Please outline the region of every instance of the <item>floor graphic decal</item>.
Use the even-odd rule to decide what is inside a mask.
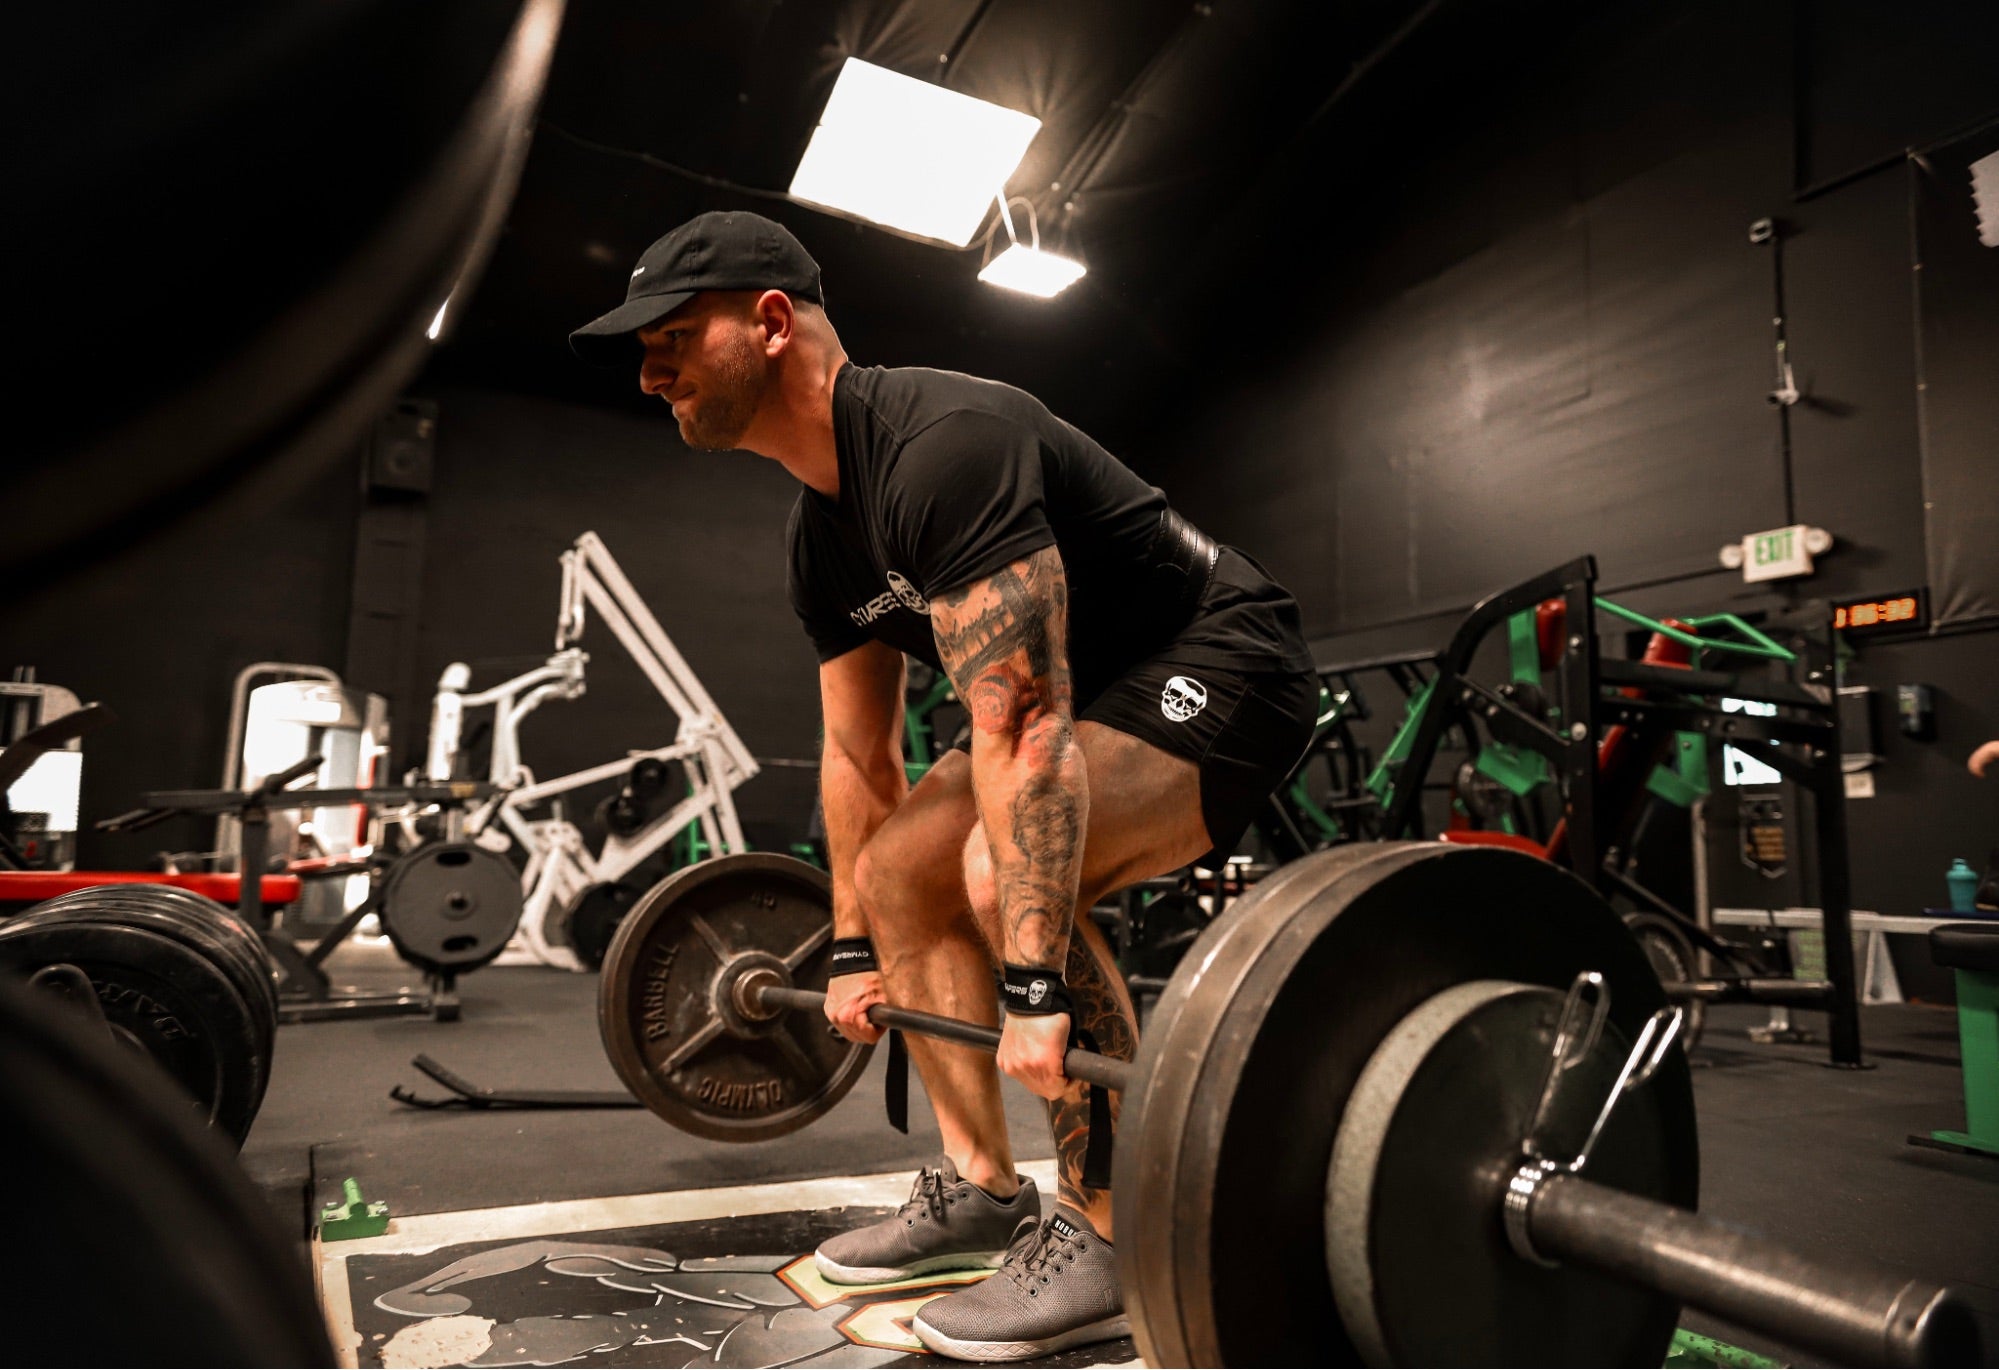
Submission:
[[[922,1304],[982,1276],[964,1271],[879,1286],[839,1287],[820,1278],[809,1253],[830,1235],[888,1214],[907,1193],[909,1174],[903,1173],[401,1218],[381,1237],[314,1246],[321,1292],[344,1364],[357,1367],[544,1366],[918,1367],[956,1364],[930,1355],[908,1330]],[[1069,1366],[1136,1364],[1132,1343],[1122,1340],[1073,1350],[1034,1364]]]

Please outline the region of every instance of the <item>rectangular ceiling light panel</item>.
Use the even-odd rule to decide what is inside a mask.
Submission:
[[[997,256],[979,273],[979,279],[988,283],[1044,298],[1052,297],[1082,277],[1086,269],[1080,262],[1015,242]]]
[[[1037,118],[851,58],[847,59],[789,189],[792,197],[960,247],[968,244],[1041,125]]]

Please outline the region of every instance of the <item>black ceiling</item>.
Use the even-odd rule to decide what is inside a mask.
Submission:
[[[646,244],[686,217],[711,208],[756,208],[787,223],[822,262],[833,319],[857,362],[951,367],[1021,384],[1135,462],[1149,429],[1222,392],[1215,368],[1251,368],[1316,324],[1294,287],[1340,277],[1344,235],[1391,232],[1396,179],[1487,108],[1480,91],[1527,88],[1559,24],[1648,0],[791,0],[224,0],[192,10],[151,0],[111,0],[107,6],[30,6],[0,58],[0,143],[14,196],[0,229],[34,345],[14,376],[29,406],[24,502],[60,511],[0,548],[0,563],[49,568],[86,545],[115,545],[239,486],[252,503],[321,462],[393,392],[465,385],[643,406],[632,376],[605,375],[569,356],[567,332],[621,300],[630,265]],[[1044,237],[1088,262],[1089,276],[1051,302],[978,284],[981,247],[954,251],[792,202],[783,195],[841,65],[851,56],[1034,114],[1043,124],[1007,191],[1032,203]],[[413,326],[464,263],[484,264],[437,347],[423,346]],[[536,111],[529,100],[545,57],[549,75]]]
[[[502,385],[609,402],[638,397],[630,378],[594,374],[567,355],[566,331],[621,299],[630,264],[652,239],[693,212],[750,207],[787,223],[822,261],[832,316],[851,354],[862,363],[947,365],[1034,387],[1083,422],[1115,423],[1110,398],[1188,364],[1162,304],[1237,284],[1244,254],[1215,250],[1218,231],[1254,199],[1295,220],[1296,266],[1314,251],[1315,176],[1288,190],[1286,155],[1340,119],[1371,127],[1380,112],[1354,96],[1397,92],[1401,107],[1420,106],[1441,35],[1458,60],[1473,60],[1464,0],[853,0],[570,0],[529,162],[499,247],[477,290],[439,351],[426,379]],[[783,194],[842,63],[851,56],[1031,113],[1043,124],[1008,189],[1033,201],[1044,238],[1064,242],[1090,265],[1088,278],[1052,303],[1026,299],[975,282],[982,252],[927,245],[787,200]]]

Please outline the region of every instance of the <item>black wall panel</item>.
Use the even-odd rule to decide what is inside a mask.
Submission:
[[[354,521],[361,497],[355,466],[343,463],[284,490],[252,516],[238,500],[195,512],[166,530],[46,585],[20,587],[0,599],[0,655],[6,666],[33,665],[40,679],[111,707],[119,721],[85,740],[81,800],[83,825],[138,807],[146,790],[213,787],[220,783],[232,686],[239,670],[257,661],[282,661],[340,668],[344,657]],[[207,849],[214,834],[213,820],[177,819],[131,834],[80,833],[77,863],[83,869],[143,868],[156,852]]]
[[[1869,166],[1898,160],[1905,148],[1920,147],[1999,115],[1999,101],[1993,89],[1994,54],[1999,51],[1999,6],[1962,0],[1903,0],[1891,5],[1872,0],[1796,0],[1797,186],[1805,189],[1830,184]]]
[[[1831,596],[1871,596],[1918,586],[1926,581],[1906,176],[1898,166],[1796,207],[1781,246],[1789,354],[1803,399],[1789,410],[1796,520],[1833,530],[1839,541],[1833,553],[1818,561],[1810,592]]]
[[[1598,6],[1503,79],[1430,89],[1426,116],[1408,115],[1386,136],[1369,99],[1329,118],[1318,169],[1336,187],[1316,269],[1279,275],[1299,317],[1267,334],[1270,346],[1218,361],[1162,443],[1159,479],[1199,522],[1251,549],[1298,591],[1317,654],[1325,663],[1442,644],[1474,600],[1582,552],[1598,556],[1604,591],[1647,613],[1755,612],[1805,598],[1874,595],[1927,583],[1991,587],[1999,539],[1999,333],[1999,251],[1975,246],[1962,170],[1969,143],[1937,149],[1915,223],[1950,236],[1936,280],[1912,276],[1911,180],[1898,155],[1999,107],[1990,7],[1693,4]],[[1940,691],[1938,741],[1894,740],[1874,800],[1853,801],[1856,900],[1885,910],[1921,907],[1951,855],[1982,856],[1999,834],[1999,791],[1964,774],[1963,757],[1999,725],[1989,712],[1999,632],[1863,646],[1854,683],[1928,680]],[[1839,540],[1811,580],[1751,586],[1716,564],[1723,543],[1795,520],[1830,528]],[[1244,242],[1289,267],[1297,247],[1281,230],[1287,186],[1273,183],[1234,217]],[[1779,304],[1801,401],[1775,407]],[[1967,620],[1990,611],[1984,590],[1946,597]],[[1751,244],[1751,223],[1778,220],[1779,243]],[[1413,89],[1424,77],[1413,64],[1380,78]],[[1798,199],[1799,185],[1837,175],[1840,182]]]
[[[1278,384],[1258,377],[1213,410],[1186,450],[1231,454],[1226,462],[1195,455],[1168,469],[1218,531],[1265,555],[1302,597],[1317,632],[1340,631],[1450,608],[1587,550],[1598,553],[1607,584],[1700,573],[1724,541],[1786,521],[1779,417],[1764,398],[1773,383],[1772,264],[1746,238],[1773,170],[1781,171],[1782,144],[1762,140],[1742,149],[1689,152],[1557,219],[1518,232],[1370,310],[1334,315]]]
[[[1985,238],[1999,241],[1999,194],[1987,194],[1983,212],[1991,227],[1981,238],[1970,190],[1969,163],[1999,154],[1999,126],[1940,150],[1915,165],[1911,178],[1918,238],[1924,493],[1936,618],[1941,624],[1999,618],[1999,248],[1985,245]]]

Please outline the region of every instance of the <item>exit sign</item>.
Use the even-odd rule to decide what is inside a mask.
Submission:
[[[1807,544],[1808,526],[1800,524],[1749,534],[1742,541],[1742,570],[1745,581],[1754,582],[1812,574],[1812,553]]]

